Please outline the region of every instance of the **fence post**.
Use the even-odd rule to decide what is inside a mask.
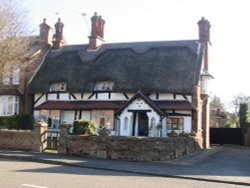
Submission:
[[[245,126],[244,128],[243,126],[243,145],[247,147],[250,147],[250,127],[249,126]]]
[[[71,124],[68,124],[65,120],[61,126],[60,124],[60,133],[59,142],[58,153],[63,154],[67,154],[67,137],[70,125]]]
[[[47,124],[43,119],[39,119],[34,125],[34,136],[33,151],[39,152],[43,152],[46,148],[47,145],[46,140],[46,133],[48,125]]]

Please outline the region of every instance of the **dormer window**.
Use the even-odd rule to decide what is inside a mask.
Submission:
[[[50,91],[52,92],[57,91],[66,91],[66,83],[64,82],[60,82],[58,83],[52,83],[50,87]]]
[[[94,91],[112,91],[114,86],[114,82],[110,81],[104,81],[100,82],[96,82],[94,89]]]

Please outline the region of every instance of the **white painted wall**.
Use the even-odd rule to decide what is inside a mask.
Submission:
[[[191,133],[192,131],[192,118],[190,117],[184,117],[184,131],[187,133]]]
[[[59,100],[69,100],[69,93],[60,93],[59,99],[60,98]]]
[[[64,111],[64,120],[62,121],[65,121],[70,124],[73,124],[74,120],[74,116],[75,112],[73,111]]]
[[[81,100],[81,93],[73,93],[77,99],[76,100]],[[74,99],[75,100],[75,99]]]
[[[91,111],[82,111],[82,119],[87,120],[91,120]]]
[[[35,108],[36,107],[45,102],[46,100],[46,95],[44,95],[44,96],[39,99],[39,101],[35,104]],[[35,94],[34,99],[35,102],[42,94],[38,93],[40,94]]]
[[[111,100],[109,99],[108,98],[108,93],[98,93],[98,99],[95,99],[95,96],[93,96],[93,100]]]
[[[57,94],[53,93],[49,93],[51,94],[48,94],[48,100],[57,100]]]
[[[36,122],[39,118],[40,116],[40,111],[34,110],[33,115]]]
[[[173,94],[164,93],[160,93],[159,96],[159,100],[174,100]]]
[[[111,100],[127,100],[125,96],[121,93],[111,93]]]
[[[120,116],[120,135],[123,136],[130,136],[132,135],[132,131],[133,117],[133,113],[131,112],[123,111],[123,112]],[[124,124],[126,123],[124,122],[126,117],[128,118],[128,125],[127,129],[125,129]]]

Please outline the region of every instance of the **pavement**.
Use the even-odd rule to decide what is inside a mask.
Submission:
[[[214,146],[211,149],[199,151],[195,153],[187,155],[181,158],[170,161],[152,162],[133,162],[117,160],[108,160],[76,156],[64,155],[53,153],[43,153],[6,149],[0,149],[0,158],[15,160],[19,160],[44,163],[50,164],[72,166],[74,167],[85,168],[100,170],[116,171],[130,173],[134,173],[144,175],[166,177],[178,178],[212,182],[232,184],[237,185],[250,186],[250,148],[226,146],[228,147]]]

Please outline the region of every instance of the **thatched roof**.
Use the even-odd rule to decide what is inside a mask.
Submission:
[[[203,52],[203,47],[198,41],[192,40],[188,41],[176,41],[154,42],[121,43],[113,44],[103,44],[97,51],[87,51],[87,45],[70,45],[65,47],[58,51],[50,51],[39,70],[31,81],[29,88],[30,93],[44,93],[49,91],[49,87],[51,83],[60,82],[67,82],[67,91],[72,92],[92,92],[97,81],[113,81],[114,85],[113,92],[135,92],[139,89],[144,93],[160,92],[181,93],[189,94],[192,93],[194,85],[197,85],[201,71]]]

